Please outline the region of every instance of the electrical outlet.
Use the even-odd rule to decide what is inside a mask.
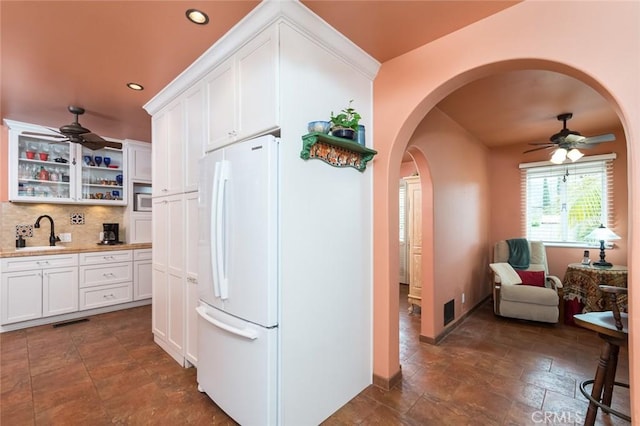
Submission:
[[[57,236],[59,236],[61,242],[72,242],[71,233],[61,233]]]
[[[462,293],[461,300],[462,304],[466,303],[465,302],[465,293]]]

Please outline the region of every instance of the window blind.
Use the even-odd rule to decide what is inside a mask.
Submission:
[[[523,233],[528,239],[554,243],[593,245],[593,241],[587,241],[585,237],[601,223],[610,228],[614,224],[613,211],[613,162],[615,154],[585,157],[574,163],[555,165],[545,162],[521,164],[521,221],[523,228]]]

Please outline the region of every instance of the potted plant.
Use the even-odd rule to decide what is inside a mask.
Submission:
[[[340,111],[341,112],[335,116],[332,110],[330,118],[331,126],[331,132],[333,136],[339,137],[347,139],[355,140],[355,136],[358,130],[359,121],[361,118],[360,114],[351,106],[353,100],[350,100],[348,106]]]

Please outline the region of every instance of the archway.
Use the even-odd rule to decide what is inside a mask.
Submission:
[[[419,102],[400,129],[394,144],[388,154],[390,159],[388,173],[388,180],[398,182],[393,176],[398,176],[400,160],[394,161],[399,152],[406,150],[412,150],[415,157],[423,163],[422,169],[428,171],[429,167],[424,154],[418,149],[406,145],[410,137],[406,136],[404,142],[399,135],[405,134],[410,135],[429,111],[429,107],[433,108],[444,96],[461,85],[459,81],[468,81],[484,76],[493,71],[502,71],[506,68],[513,69],[529,69],[531,60],[512,60],[470,70],[445,82]],[[427,337],[427,340],[434,339],[439,331],[435,325],[435,318],[431,315],[423,317],[422,335]],[[565,68],[566,73],[574,75],[579,74],[581,80],[593,83],[592,79],[585,74],[556,63],[545,63],[544,69],[558,70],[560,68]],[[425,281],[430,283],[427,293],[433,295],[433,274],[425,274]],[[397,229],[397,219],[391,213],[389,217],[390,229]],[[397,193],[393,193],[394,186],[390,185],[388,200],[397,200]],[[433,230],[433,215],[429,215],[427,221],[431,220],[431,224],[425,224],[423,230]],[[397,317],[397,306],[394,312],[394,303],[390,303],[390,317]],[[398,373],[390,376],[389,384],[399,377]],[[390,212],[397,211],[397,205],[392,204]],[[393,356],[393,346],[392,342],[388,353]],[[399,252],[390,245],[392,254]],[[389,264],[393,265],[394,259],[391,255]],[[597,85],[601,92],[606,93],[601,86]],[[432,268],[426,267],[423,271],[432,271]],[[428,308],[422,312],[435,312]],[[422,117],[417,115],[417,111],[422,111]],[[433,264],[433,249],[430,260]],[[379,211],[378,203],[376,203],[376,211]],[[434,243],[426,240],[425,244]],[[376,242],[376,253],[379,248]],[[432,210],[425,208],[425,212]],[[375,223],[377,230],[379,224]],[[426,172],[421,171],[421,175]],[[428,188],[432,188],[429,184]]]

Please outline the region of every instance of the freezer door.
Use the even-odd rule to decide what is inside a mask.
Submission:
[[[218,271],[222,274],[219,280],[221,297],[224,301],[224,311],[242,319],[267,327],[277,326],[278,274],[278,140],[271,136],[266,136],[228,146],[224,151],[224,160],[220,169],[220,191],[216,202],[223,202],[224,206],[217,205],[217,210],[222,212],[222,223],[216,235],[222,238],[215,246],[215,250],[225,250],[213,258],[218,262]]]
[[[259,425],[277,425],[277,352],[278,328],[267,329],[231,316],[201,302],[198,308],[199,363],[197,371],[197,378],[200,390],[206,392],[213,401],[238,423],[244,426]]]
[[[222,149],[209,153],[199,160],[199,182],[198,193],[199,201],[198,205],[199,211],[199,226],[200,230],[198,242],[198,288],[199,298],[216,307],[223,308],[223,302],[219,295],[219,285],[214,282],[217,266],[215,257],[216,225],[217,221],[215,201],[219,187],[221,165],[224,158]]]

